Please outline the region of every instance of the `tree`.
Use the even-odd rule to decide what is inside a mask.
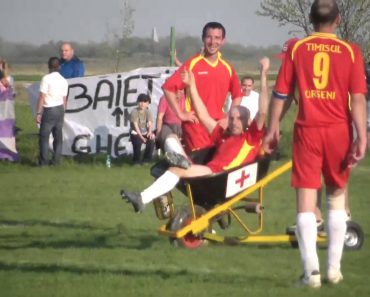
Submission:
[[[342,38],[356,43],[360,45],[367,60],[370,60],[370,0],[337,0],[338,5],[341,12],[341,23],[338,29],[338,35]],[[308,0],[261,0],[260,9],[256,13],[261,16],[269,17],[278,22],[281,27],[289,24],[294,26],[297,30],[293,30],[289,33],[299,32],[303,32],[307,35],[311,33],[313,30],[309,20],[309,13],[312,1]]]
[[[131,5],[130,0],[122,0],[122,4],[120,10],[120,12],[122,17],[121,22],[121,31],[117,37],[119,41],[118,43],[118,47],[116,51],[116,65],[115,69],[117,73],[119,65],[120,61],[121,55],[122,54],[129,51],[128,50],[129,39],[133,32],[135,27],[135,23],[133,17],[134,12],[135,10]],[[126,47],[126,51],[125,52],[124,47]]]

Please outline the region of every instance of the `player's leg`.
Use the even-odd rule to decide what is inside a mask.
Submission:
[[[328,235],[329,239],[328,250],[328,258],[327,269],[329,282],[334,284],[340,282],[343,278],[341,271],[341,261],[346,230],[347,213],[346,212],[346,187],[350,171],[346,162],[352,141],[351,128],[344,124],[342,125],[336,125],[332,129],[327,128],[325,148],[325,156],[323,164],[323,174],[327,190],[328,215],[327,219],[328,223]],[[341,142],[340,146],[330,144]]]
[[[145,205],[149,203],[160,196],[165,194],[171,191],[177,184],[181,178],[186,177],[193,177],[206,175],[213,173],[209,167],[200,165],[193,165],[187,169],[184,169],[176,167],[172,167],[157,179],[148,187],[141,192],[131,192],[123,190],[121,193],[122,197],[128,201],[128,202],[132,203],[136,212],[140,212],[144,210]]]
[[[319,129],[305,128],[296,126],[294,130],[293,153],[292,186],[297,189],[297,212],[296,225],[297,223],[296,234],[300,251],[301,259],[303,266],[304,274],[300,281],[302,285],[313,287],[320,287],[321,283],[319,263],[316,247],[317,234],[317,230],[315,213],[317,196],[317,192],[321,187],[321,169],[322,159]]]

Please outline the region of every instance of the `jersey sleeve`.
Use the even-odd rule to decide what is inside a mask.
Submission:
[[[230,86],[229,90],[231,94],[231,99],[233,100],[240,97],[243,97],[243,94],[241,90],[241,87],[239,79],[236,73],[234,68],[232,68],[232,75],[230,81]]]
[[[259,129],[255,120],[254,119],[248,129],[247,136],[247,140],[250,145],[258,145],[260,144],[263,137],[264,136],[265,128]]]
[[[294,91],[294,83],[295,79],[294,70],[294,65],[293,61],[291,57],[292,51],[292,46],[290,46],[287,51],[286,56],[286,57],[283,61],[278,74],[273,92],[276,98],[277,97],[281,99],[284,99],[290,94]]]
[[[211,138],[212,143],[217,144],[222,141],[222,140],[224,133],[224,129],[218,124],[217,124],[210,135],[210,140]]]
[[[172,76],[169,77],[162,86],[163,89],[167,91],[175,93],[179,90],[181,90],[185,89],[186,86],[185,85],[182,81],[181,76],[181,72],[183,71],[184,67],[188,67],[186,68],[189,69],[189,62],[187,61],[175,71]]]
[[[352,94],[360,93],[365,94],[367,93],[367,86],[366,81],[365,66],[362,55],[361,51],[357,45],[352,44],[355,56],[354,60],[353,69],[350,82],[349,91]]]

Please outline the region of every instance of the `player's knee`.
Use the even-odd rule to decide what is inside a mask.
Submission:
[[[345,209],[345,193],[344,191],[339,194],[328,194],[327,199],[328,209],[334,210],[338,210]]]

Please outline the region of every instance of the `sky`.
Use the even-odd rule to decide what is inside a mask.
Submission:
[[[177,36],[182,35],[200,36],[204,24],[209,21],[219,21],[226,27],[226,42],[239,43],[245,46],[258,46],[281,45],[292,36],[288,34],[292,27],[279,27],[277,23],[266,17],[258,17],[255,13],[261,1],[255,0],[130,0],[131,5],[135,10],[133,14],[135,25],[133,36],[144,37],[150,37],[155,26],[159,39],[169,36],[171,26],[175,27]],[[123,0],[6,0],[0,0],[0,18],[5,25],[0,31],[0,37],[7,41],[24,42],[37,45],[51,41],[60,41],[59,40],[84,43],[111,40],[115,34],[119,33],[122,23],[123,14],[121,9]]]

